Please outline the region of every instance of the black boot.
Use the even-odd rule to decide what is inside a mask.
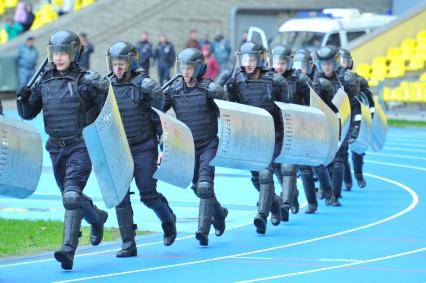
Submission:
[[[212,222],[213,226],[215,229],[215,234],[218,238],[219,237],[224,233],[226,226],[225,220],[228,214],[228,209],[224,207],[222,207],[220,203],[217,200],[215,196],[214,199],[213,206],[214,210]]]
[[[309,214],[315,212],[318,206],[318,203],[316,193],[315,185],[314,181],[313,174],[311,167],[305,166],[301,166],[300,169],[301,177],[304,190],[307,202],[308,202],[308,207],[306,211],[304,212]]]
[[[175,240],[177,235],[176,228],[176,216],[173,212],[173,222],[162,224],[162,228],[164,233],[164,236],[163,241],[165,246],[170,246]]]
[[[214,199],[212,198],[208,198],[206,199],[200,199],[199,207],[198,230],[196,233],[196,238],[199,242],[201,246],[207,246],[208,244],[208,237],[210,230],[212,222],[213,214],[213,205]]]
[[[272,171],[268,169],[264,169],[259,173],[260,185],[259,197],[258,208],[258,214],[254,220],[254,224],[256,227],[256,232],[260,234],[266,234],[266,221],[271,207],[274,194],[274,186],[272,182]]]
[[[332,187],[330,174],[327,167],[322,165],[314,167],[312,167],[312,169],[315,173],[317,177],[320,184],[320,187],[318,191],[318,198],[321,199],[325,199],[330,198],[332,193],[331,190]],[[326,203],[327,205],[327,201],[326,199]]]
[[[291,210],[292,214],[297,214],[299,212],[300,206],[298,199],[299,193],[299,191],[296,187],[295,191],[295,195],[294,193],[293,199],[291,203]]]
[[[122,207],[116,207],[117,220],[119,225],[119,228],[122,240],[122,249],[116,253],[116,257],[130,257],[137,256],[137,249],[135,239],[135,231],[137,227],[133,222],[133,211],[130,204]]]
[[[342,198],[342,187],[343,183],[344,171],[343,163],[338,162],[334,162],[332,165],[332,183],[333,193],[335,198],[338,202],[338,199]]]
[[[72,210],[66,209],[65,212],[64,223],[64,227],[63,244],[61,248],[55,251],[54,256],[57,261],[61,263],[61,267],[65,270],[71,270],[73,266],[73,261],[76,249],[78,245],[79,239],[81,235],[80,229],[83,216],[83,209],[76,209]]]
[[[281,211],[282,201],[281,197],[275,194],[274,194],[270,212],[271,212],[271,221],[272,225],[277,226],[280,224],[282,218]]]
[[[352,160],[354,168],[355,176],[356,179],[359,187],[362,188],[366,187],[366,182],[363,176],[363,166],[364,154],[358,154],[354,152],[352,152]]]
[[[366,182],[362,174],[355,174],[355,177],[357,181],[359,187],[362,188],[366,187]]]
[[[90,241],[92,245],[96,246],[102,241],[104,228],[104,224],[107,220],[109,214],[105,211],[97,208],[89,197],[83,194],[82,196],[83,202],[82,201],[83,209],[83,216],[84,220],[91,224],[91,228]]]
[[[281,167],[283,176],[282,193],[283,204],[289,211],[293,203],[297,189],[297,167],[294,165],[282,165]],[[287,218],[286,222],[287,220],[288,222],[288,216],[283,218]],[[298,207],[297,210],[298,212]]]
[[[312,214],[316,212],[317,208],[317,206],[313,206],[309,204],[307,209],[305,210],[305,214]]]
[[[344,175],[345,191],[350,191],[352,187],[352,178],[350,164],[348,160],[348,154],[345,155],[344,166]]]

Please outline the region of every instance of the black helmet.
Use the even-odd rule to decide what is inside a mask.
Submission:
[[[249,61],[256,60],[256,67],[258,68],[262,68],[266,67],[266,52],[262,45],[259,44],[252,41],[248,41],[243,44],[242,45],[239,52],[237,52],[237,61],[238,67],[239,67],[243,68]]]
[[[339,65],[338,65],[340,61],[340,55],[338,51],[338,48],[332,45],[326,45],[328,46],[321,47],[316,53],[317,58],[316,65],[318,69],[319,72],[323,72],[323,70],[321,64],[327,62],[332,64],[333,66],[333,71],[337,71]]]
[[[346,69],[352,69],[353,67],[353,61],[351,53],[347,50],[342,48],[339,49],[340,57],[340,65],[344,64],[347,66]]]
[[[197,79],[201,78],[204,74],[207,68],[207,66],[205,62],[204,61],[204,57],[201,52],[197,49],[193,48],[186,48],[180,52],[176,61],[176,73],[181,74],[182,74],[182,69],[184,65],[190,65],[193,67],[194,71],[192,77]]]
[[[111,45],[106,54],[107,58],[107,64],[112,72],[113,71],[112,64],[112,60],[122,60],[127,62],[127,68],[125,72],[135,71],[137,68],[138,54],[136,48],[131,44],[125,41],[117,41]]]
[[[294,53],[293,58],[293,66],[292,68],[296,70],[301,70],[305,72],[307,73],[305,74],[311,75],[314,69],[314,65],[312,61],[310,53],[305,49],[299,49]]]
[[[292,51],[290,47],[283,45],[280,44],[273,48],[270,53],[269,60],[269,67],[273,68],[273,67],[279,65],[277,64],[282,64],[283,60],[287,63],[286,70],[291,70],[293,62],[292,59]]]
[[[79,60],[81,53],[83,49],[79,36],[75,32],[67,30],[61,30],[54,33],[50,38],[48,42],[47,47],[48,58],[50,62],[53,62],[53,54],[63,52],[69,54],[70,58],[70,62],[76,62]]]

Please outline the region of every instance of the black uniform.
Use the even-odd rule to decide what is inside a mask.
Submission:
[[[182,79],[178,79],[166,92],[166,97],[165,104],[163,109],[165,112],[171,108],[175,111],[177,118],[189,127],[193,136],[195,145],[195,165],[194,176],[192,182],[192,188],[197,196],[200,198],[198,232],[195,234],[201,245],[208,245],[208,236],[211,224],[215,227],[217,236],[221,236],[225,228],[224,220],[227,214],[227,209],[221,206],[216,197],[214,191],[214,184],[215,168],[209,165],[210,161],[215,157],[218,147],[217,126],[217,120],[218,110],[212,99],[221,99],[226,100],[226,96],[222,87],[208,79],[201,79],[196,83],[195,87],[187,87],[186,83]]]
[[[338,201],[341,195],[344,173],[344,159],[348,149],[348,139],[352,132],[355,126],[360,121],[355,121],[360,114],[360,107],[357,99],[359,92],[359,82],[357,81],[354,73],[347,71],[338,71],[333,73],[331,77],[325,77],[323,73],[318,73],[315,84],[318,92],[323,99],[329,106],[332,109],[336,112],[339,112],[331,101],[333,97],[337,92],[339,88],[343,88],[348,95],[350,100],[352,117],[351,118],[351,128],[352,130],[347,137],[342,137],[343,142],[329,167],[331,174],[333,193],[333,197],[331,201],[333,205],[341,205]],[[331,86],[326,82],[327,80],[331,85]]]
[[[274,103],[274,101],[286,102],[289,98],[288,84],[283,77],[268,71],[260,70],[261,74],[259,78],[255,80],[251,79],[245,72],[240,72],[237,77],[228,83],[227,89],[229,93],[229,100],[232,101],[265,109],[272,115],[275,127],[275,147],[273,155],[273,160],[278,156],[282,148],[283,136],[283,127],[281,115],[279,108]],[[273,175],[273,165],[272,163],[266,168],[259,172],[252,172],[252,181],[255,187],[259,189],[258,214],[255,219],[255,224],[257,228],[257,232],[263,234],[266,232],[266,220],[271,209],[274,219],[277,215],[281,218],[280,214],[281,200],[274,192]],[[278,225],[280,221],[273,220],[273,225]]]
[[[164,232],[165,239],[176,233],[175,228],[175,217],[166,199],[161,193],[157,192],[157,180],[152,177],[157,168],[157,164],[158,150],[157,152],[158,141],[156,133],[156,120],[152,119],[154,113],[151,109],[151,106],[161,109],[164,102],[164,95],[162,89],[156,82],[149,78],[141,67],[131,73],[131,78],[125,82],[117,79],[113,74],[109,75],[114,91],[124,127],[134,162],[134,178],[140,194],[140,199],[145,205],[153,210],[161,221]],[[116,256],[128,256],[129,251],[136,256],[135,231],[136,226],[133,222],[133,212],[130,200],[130,192],[128,192],[124,199],[116,208],[117,218],[123,242],[122,249]],[[167,245],[172,244],[164,242]]]
[[[18,113],[24,119],[33,119],[43,110],[45,130],[49,137],[45,148],[49,152],[52,162],[55,179],[62,193],[65,211],[64,230],[64,243],[62,249],[55,253],[56,260],[61,261],[63,269],[71,269],[80,234],[80,227],[82,218],[92,225],[92,244],[97,245],[101,241],[103,225],[108,215],[105,211],[100,210],[95,206],[90,198],[82,193],[91,172],[91,162],[82,135],[83,128],[94,121],[102,108],[107,92],[107,85],[97,73],[81,68],[73,62],[66,72],[60,73],[51,63],[47,68],[40,79],[31,90],[31,95],[25,87],[18,92]]]

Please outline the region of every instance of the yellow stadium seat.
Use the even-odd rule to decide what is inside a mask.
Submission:
[[[54,10],[52,5],[46,3],[42,5],[39,11],[40,13],[41,21],[45,24],[55,21],[58,17],[58,15],[56,11]]]
[[[398,58],[402,57],[401,56],[401,48],[397,47],[392,47],[388,49],[386,56],[387,60],[392,60]]]
[[[418,32],[416,38],[418,42],[426,42],[426,30],[424,29],[419,31]]]
[[[3,2],[3,0],[0,0],[0,16],[2,16],[4,14],[5,10],[5,6]]]
[[[356,73],[357,73],[361,76],[368,80],[370,77],[371,68],[369,64],[365,64],[365,63],[363,64],[359,64],[356,69]]]
[[[81,6],[81,2],[83,1],[79,0],[75,0],[74,3],[73,10],[76,11],[80,10],[82,8]]]
[[[388,72],[386,76],[388,78],[398,78],[403,76],[405,72],[405,64],[404,60],[400,59],[395,59],[390,62]]]
[[[419,80],[422,81],[426,82],[426,71],[424,74],[423,72],[420,76]]]
[[[5,8],[15,8],[17,6],[18,2],[18,0],[4,0],[4,4]]]
[[[416,45],[417,45],[417,41],[416,40],[411,38],[406,38],[408,39],[404,39],[401,43],[401,48],[402,50],[411,49],[415,49]]]
[[[0,31],[0,44],[3,44],[7,42],[8,40],[8,35],[5,29],[3,28],[1,28]]]
[[[35,12],[35,18],[33,23],[30,29],[30,30],[34,30],[39,28],[43,26],[44,24],[43,20],[42,22],[42,17],[40,11],[36,11],[38,12]]]
[[[374,69],[375,64],[376,65],[385,65],[387,64],[387,60],[386,57],[380,56],[374,58],[372,64]]]
[[[379,82],[376,80],[369,80],[368,83],[370,87],[377,87]]]
[[[383,101],[385,102],[389,102],[391,91],[392,90],[388,87],[384,87],[383,90],[382,94],[383,96]]]
[[[53,3],[55,5],[59,7],[61,7],[63,5],[63,1],[61,0],[54,0]]]
[[[406,50],[402,50],[401,54],[401,58],[406,61],[407,61],[415,57],[415,51],[417,50],[413,49],[404,49]]]
[[[422,70],[424,67],[424,59],[422,58],[415,57],[411,59],[406,67],[406,70],[409,71],[415,71]]]
[[[80,10],[82,8],[84,8],[91,5],[95,3],[95,0],[81,0],[80,6]]]

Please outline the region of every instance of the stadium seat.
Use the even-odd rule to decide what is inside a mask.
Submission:
[[[18,0],[3,0],[4,2],[4,7],[8,9],[15,8],[17,5],[18,4]]]
[[[401,48],[397,47],[392,47],[387,50],[386,58],[387,60],[391,60],[396,59],[401,57]]]
[[[403,59],[395,59],[390,62],[388,72],[386,76],[386,78],[399,78],[403,76],[405,72],[405,63]]]
[[[3,0],[0,0],[0,16],[2,16],[4,14],[5,10],[5,6],[3,2]]]
[[[367,80],[369,80],[370,77],[371,67],[369,64],[365,64],[365,63],[363,64],[359,64],[356,69],[356,73],[363,77]]]
[[[3,44],[7,42],[8,40],[8,35],[5,29],[3,28],[1,28],[0,31],[0,44]]]

